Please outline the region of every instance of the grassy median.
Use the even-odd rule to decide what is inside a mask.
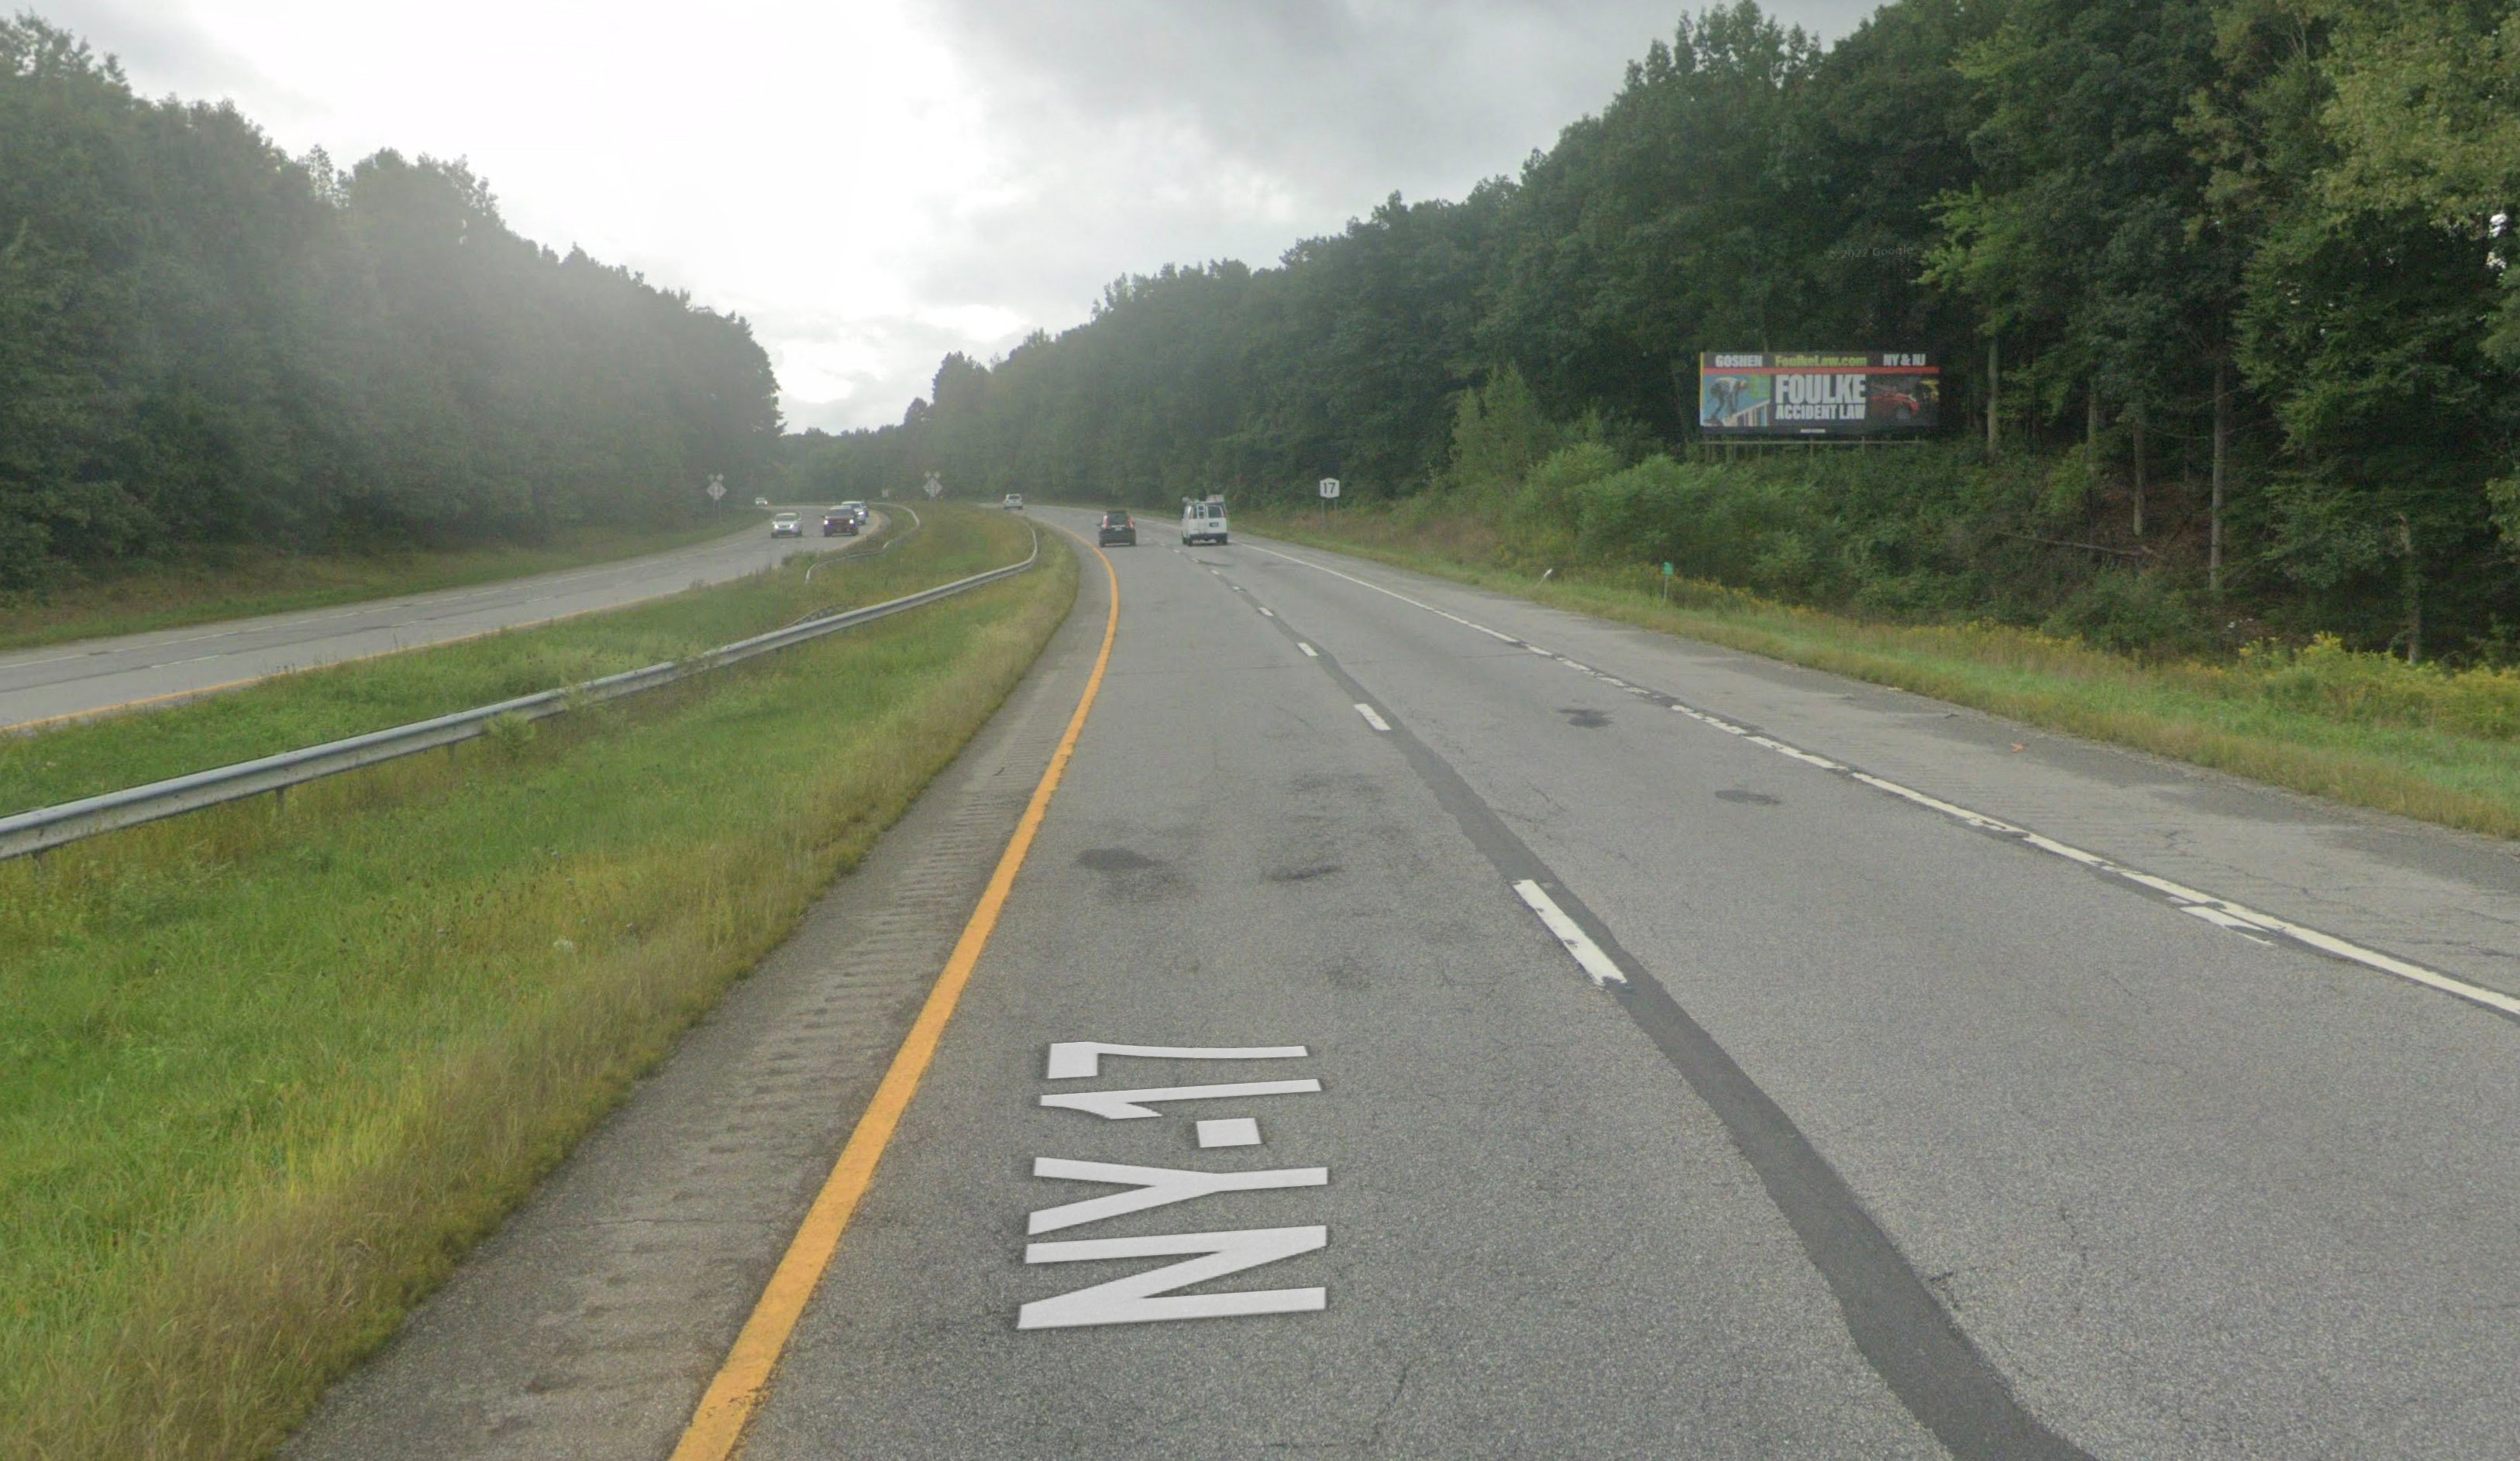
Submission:
[[[2010,625],[1870,622],[1764,599],[1721,585],[1680,580],[1668,590],[1653,566],[1565,563],[1541,582],[1541,567],[1507,561],[1495,525],[1453,517],[1350,509],[1326,526],[1313,514],[1244,514],[1250,528],[1567,608],[1917,692],[2060,731],[2109,741],[2352,804],[2500,837],[2520,837],[2520,670],[2490,668],[2451,671],[2345,649],[2330,640],[2290,647],[2263,646],[2226,661],[2143,659]]]
[[[929,510],[935,532],[904,537],[899,552],[879,551],[892,534],[836,554],[792,557],[781,570],[636,606],[424,649],[281,676],[240,689],[137,714],[80,723],[0,739],[0,816],[403,724],[693,654],[792,622],[808,613],[875,602],[1020,557],[1027,537],[986,514]]]
[[[758,528],[758,513],[727,516],[698,526],[637,530],[596,525],[560,533],[538,545],[501,545],[438,551],[299,553],[248,545],[192,547],[164,559],[145,561],[32,591],[0,594],[0,649],[135,633],[487,583],[672,551]]]
[[[30,1457],[238,1457],[266,1453],[338,1374],[392,1326],[727,986],[775,943],[988,718],[1064,615],[1077,586],[1075,557],[1046,534],[1042,568],[972,594],[634,699],[302,789],[289,798],[214,810],[0,865],[0,1454]],[[895,556],[934,581],[961,575],[956,533],[932,531]],[[1024,551],[1022,523],[974,511],[963,523],[1003,563]],[[702,620],[724,606],[714,592],[685,601]]]

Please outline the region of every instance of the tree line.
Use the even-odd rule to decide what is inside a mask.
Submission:
[[[1335,474],[1354,498],[1409,499],[1512,477],[1511,503],[1564,513],[1563,536],[1611,555],[1700,543],[1693,565],[1786,593],[1918,612],[2137,615],[2218,636],[2332,631],[2408,653],[2510,654],[2520,614],[2520,271],[2509,267],[2520,201],[2520,6],[2497,0],[1896,0],[1831,46],[1741,3],[1690,17],[1630,66],[1619,93],[1520,166],[1457,201],[1386,202],[1334,236],[1297,243],[1273,268],[1212,261],[1113,283],[1084,325],[986,364],[951,355],[899,425],[794,444],[791,466],[835,494],[864,496],[939,471],[952,487],[1162,505],[1200,491],[1289,501]],[[1930,446],[1719,463],[1695,434],[1695,365],[1701,350],[1930,350],[1946,369],[1944,438]],[[1704,531],[1709,511],[1738,519],[1719,542]],[[1586,487],[1650,466],[1613,491]]]
[[[666,525],[699,516],[711,473],[744,496],[775,463],[779,422],[771,366],[744,324],[574,250],[562,256],[510,231],[486,184],[464,165],[383,151],[341,171],[319,151],[292,158],[231,107],[139,99],[114,63],[31,15],[0,20],[0,589],[22,589],[184,544],[249,542],[294,548],[438,546],[528,539],[575,524]]]

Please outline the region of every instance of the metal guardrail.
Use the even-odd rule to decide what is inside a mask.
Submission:
[[[0,862],[26,856],[105,833],[290,787],[484,735],[492,724],[508,716],[530,721],[641,692],[932,602],[1026,571],[1038,561],[1040,535],[1032,528],[1032,548],[1025,560],[874,605],[814,617],[679,661],[671,661],[390,729],[0,818]]]

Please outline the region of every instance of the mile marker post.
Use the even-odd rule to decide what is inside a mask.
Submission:
[[[1670,586],[1674,575],[1674,564],[1667,560],[1662,564],[1661,577],[1661,598],[1663,603],[1667,605]]]

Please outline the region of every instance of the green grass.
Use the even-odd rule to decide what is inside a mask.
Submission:
[[[0,816],[412,722],[691,654],[792,622],[810,611],[875,602],[1020,558],[1028,540],[1022,529],[982,513],[930,512],[931,531],[911,537],[900,550],[821,560],[808,582],[803,562],[792,560],[782,570],[624,609],[456,643],[283,676],[230,692],[147,712],[0,738]]]
[[[266,1454],[332,1380],[392,1326],[725,988],[766,951],[954,755],[1020,677],[1073,600],[1075,555],[1048,537],[1036,572],[667,689],[541,723],[530,736],[481,742],[304,787],[288,800],[224,807],[0,865],[0,1456],[234,1457]],[[966,569],[942,524],[894,555],[940,581]],[[970,513],[993,562],[1021,553],[1023,525]],[[719,595],[682,605],[718,635]]]
[[[436,552],[296,553],[250,546],[207,546],[34,591],[0,595],[0,650],[142,632],[490,582],[659,553],[723,538],[739,531],[732,513],[727,518],[695,527],[635,531],[607,527],[577,529],[537,546],[496,546]],[[757,531],[759,522],[747,512],[740,531]]]
[[[1772,601],[1719,585],[1680,580],[1666,605],[1657,570],[1645,565],[1568,564],[1541,583],[1536,567],[1501,566],[1503,531],[1493,523],[1439,512],[1348,509],[1325,528],[1317,514],[1242,514],[1252,529],[1597,615],[1917,692],[2060,731],[2109,741],[2352,804],[2500,837],[2520,837],[2520,673],[2496,668],[2450,672],[2344,649],[2328,640],[2298,649],[2261,648],[2228,662],[2143,660],[2009,625],[1879,623]]]

